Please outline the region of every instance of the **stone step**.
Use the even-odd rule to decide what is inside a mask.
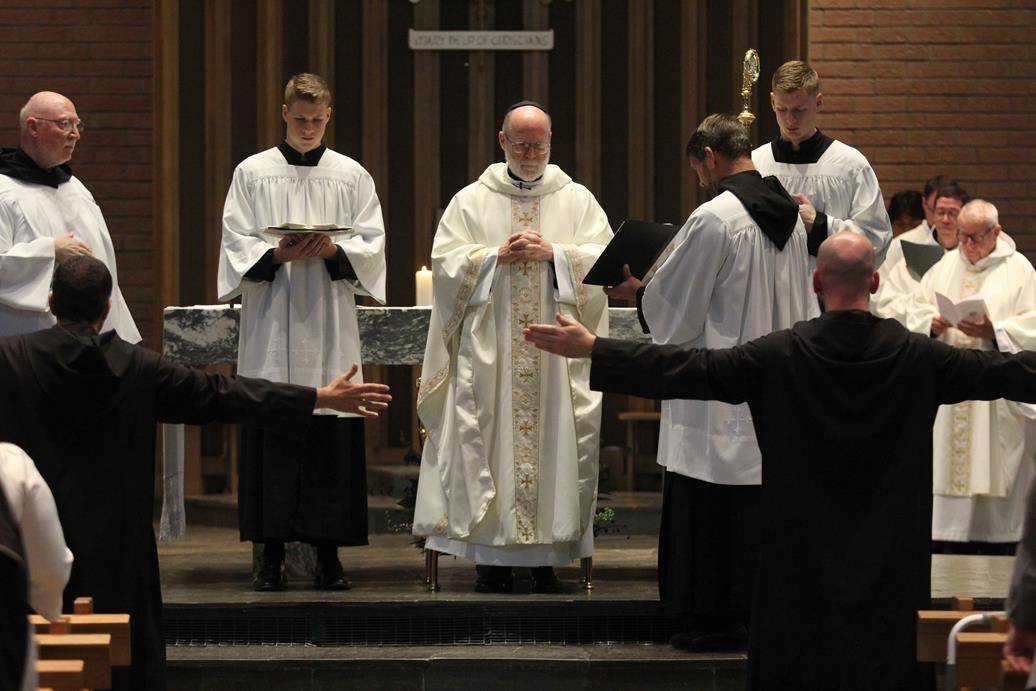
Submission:
[[[271,691],[343,688],[356,689],[534,689],[538,691],[617,688],[688,689],[706,691],[745,688],[745,654],[685,654],[663,645],[491,645],[458,647],[440,646],[388,646],[357,648],[303,646],[168,647],[168,688],[172,691],[199,691],[212,688],[215,679],[221,688],[260,688]]]

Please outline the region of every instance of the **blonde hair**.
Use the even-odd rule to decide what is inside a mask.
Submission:
[[[318,75],[311,73],[300,73],[291,77],[286,85],[284,93],[284,105],[290,106],[296,101],[300,100],[322,105],[330,106],[332,98],[330,90],[325,80]]]
[[[821,83],[818,73],[801,60],[791,60],[781,65],[773,74],[771,88],[773,92],[792,93],[802,89],[813,96],[821,90]]]

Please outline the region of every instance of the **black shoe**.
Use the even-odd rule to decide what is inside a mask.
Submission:
[[[282,560],[276,560],[266,561],[264,558],[261,568],[254,578],[252,584],[253,590],[260,592],[272,592],[285,590],[286,584],[286,579]]]
[[[514,579],[512,569],[508,567],[477,565],[476,570],[478,575],[474,589],[478,593],[512,593],[514,589]]]
[[[316,566],[314,580],[314,589],[318,590],[335,591],[342,591],[351,589],[351,583],[345,575],[341,564],[336,557],[333,561],[324,561],[318,560]]]
[[[549,566],[531,568],[531,573],[532,583],[530,591],[534,593],[547,594],[557,594],[565,592],[565,586],[556,575],[553,568]]]

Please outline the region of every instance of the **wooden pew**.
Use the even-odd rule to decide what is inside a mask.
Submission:
[[[83,660],[37,660],[36,665],[39,686],[62,690],[71,689],[83,689],[86,685],[84,677],[85,664]]]
[[[917,622],[917,661],[924,662],[945,663],[947,658],[947,644],[949,634],[952,628],[960,619],[976,613],[973,608],[973,598],[953,598],[952,610],[919,611]],[[990,626],[975,625],[968,631],[990,631]],[[1001,629],[1006,631],[1006,621]]]
[[[1003,632],[979,632],[965,631],[957,634],[956,669],[956,679],[958,688],[965,687],[999,688],[1003,672],[1003,648],[1007,635]]]

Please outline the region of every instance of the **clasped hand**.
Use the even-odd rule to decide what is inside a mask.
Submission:
[[[337,254],[337,247],[328,236],[322,233],[297,233],[286,235],[282,238],[274,252],[273,258],[276,263],[284,263],[292,261],[313,258],[331,259]]]
[[[506,264],[514,262],[553,261],[553,248],[550,242],[543,238],[539,231],[530,229],[511,235],[505,243],[499,248],[498,257],[499,263]]]

